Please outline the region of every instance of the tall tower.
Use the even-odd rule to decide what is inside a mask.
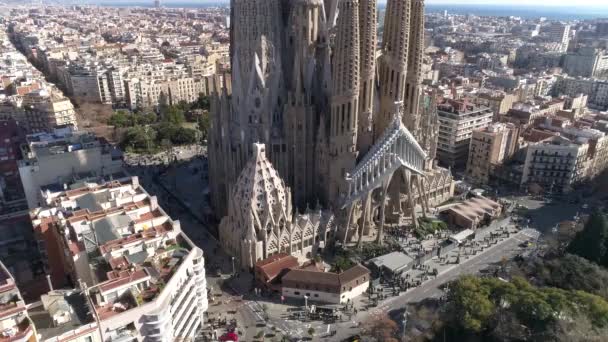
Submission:
[[[329,171],[330,177],[328,199],[334,203],[339,199],[340,192],[347,191],[344,189],[346,173],[356,165],[357,151],[356,146],[357,142],[359,102],[359,75],[360,69],[359,56],[360,52],[359,0],[342,0],[339,4],[339,14],[337,19],[336,36],[333,56],[332,75],[332,94],[330,104],[330,123],[329,155],[332,161]]]
[[[155,0],[154,3],[154,7],[156,8],[160,8],[160,0]]]
[[[357,148],[360,154],[365,154],[373,143],[373,107],[374,101],[376,56],[377,36],[376,26],[377,20],[377,4],[376,0],[360,0],[359,6],[360,32],[360,79],[359,104],[358,137]]]
[[[287,97],[284,112],[286,144],[292,150],[288,153],[289,167],[285,177],[293,192],[294,204],[302,211],[308,204],[315,202],[315,136],[317,125],[314,101],[314,70],[310,65],[314,65],[318,43],[323,41],[322,33],[324,26],[322,2],[313,0],[293,2],[287,28],[287,49],[286,54],[290,54],[288,71],[290,75],[284,75],[286,78],[290,76],[287,88]]]
[[[395,103],[403,103],[405,91],[405,85],[408,63],[408,50],[410,30],[410,0],[388,0],[386,10],[385,24],[383,38],[383,55],[381,60],[379,69],[380,95],[380,107],[376,117],[374,119],[374,137],[378,138],[390,123],[395,112]]]
[[[424,43],[424,0],[411,0],[410,21],[410,32],[407,61],[408,63],[408,71],[406,79],[404,110],[404,116],[403,121],[407,128],[419,139],[418,133],[420,124],[421,106],[420,102],[422,97],[422,70]]]

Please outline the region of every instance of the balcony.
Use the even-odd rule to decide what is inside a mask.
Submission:
[[[29,319],[27,318],[15,327],[3,330],[0,334],[0,342],[26,342],[32,337],[33,333],[33,329]]]

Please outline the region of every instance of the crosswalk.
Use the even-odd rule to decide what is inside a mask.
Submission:
[[[527,229],[521,230],[520,233],[521,234],[532,239],[536,239],[540,236],[540,232],[534,229],[528,228]]]

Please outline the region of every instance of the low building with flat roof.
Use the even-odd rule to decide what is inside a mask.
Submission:
[[[502,206],[498,203],[488,198],[481,196],[477,197],[473,197],[464,202],[452,207],[445,211],[449,223],[456,226],[467,229],[475,229],[488,222],[498,217],[502,212]]]
[[[369,266],[379,272],[381,271],[389,273],[393,275],[399,274],[410,270],[414,263],[414,259],[402,252],[397,251],[374,258],[369,261]]]
[[[91,133],[82,131],[75,131],[70,128],[55,129],[52,133],[40,133],[27,136],[27,144],[22,145],[23,160],[19,161],[19,172],[28,206],[31,210],[41,205],[41,189],[55,185],[59,186],[62,191],[67,185],[78,180],[84,181],[101,177],[108,179],[120,177],[124,177],[122,170],[122,152],[112,146],[104,139],[98,137]]]
[[[97,342],[102,341],[98,325],[92,312],[86,296],[81,290],[53,290],[40,297],[40,301],[34,303],[28,307],[28,313],[36,328],[40,341],[51,342],[78,342],[82,341]]]

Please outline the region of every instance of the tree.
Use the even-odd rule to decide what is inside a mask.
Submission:
[[[192,105],[187,102],[183,100],[180,100],[175,107],[183,111],[183,112],[187,112],[187,111],[191,110],[192,106]]]
[[[162,141],[163,140],[169,140],[173,142],[174,143],[173,139],[180,127],[171,123],[162,121],[164,122],[162,122],[155,126],[155,129],[158,133],[158,139]]]
[[[450,286],[450,291],[448,295],[449,308],[459,325],[468,330],[478,333],[485,329],[490,318],[495,313],[495,304],[489,298],[489,290],[483,287],[479,278],[473,277],[464,277],[459,280]]]
[[[110,116],[110,117],[107,122],[108,124],[117,128],[122,128],[132,126],[131,121],[129,117],[129,113],[123,110],[119,110]]]
[[[167,95],[162,91],[161,91],[159,95],[158,102],[158,111],[161,117],[164,117],[168,111],[169,107],[169,103]]]
[[[608,266],[607,244],[608,242],[608,222],[603,214],[599,212],[594,212],[590,217],[583,230],[577,234],[568,247],[568,252],[578,255],[588,260],[604,266]]]
[[[208,114],[204,114],[198,118],[198,128],[201,133],[201,139],[203,140],[207,140],[208,138],[208,133],[210,126],[210,118]]]
[[[174,144],[178,145],[182,145],[191,144],[195,143],[197,139],[196,131],[193,129],[181,127],[179,127],[175,132],[175,133],[171,140]]]
[[[175,106],[170,106],[167,110],[163,115],[163,121],[166,122],[176,125],[180,125],[185,122],[185,118],[184,111]]]
[[[206,110],[204,111],[209,111],[210,109],[210,105],[211,105],[209,96],[206,96],[202,93],[200,93],[198,98],[196,102],[193,104],[192,108]]]
[[[353,267],[354,266],[354,262],[348,258],[343,256],[337,256],[335,259],[331,269],[332,272],[340,273],[345,271]]]
[[[128,148],[142,150],[150,151],[155,145],[156,137],[157,135],[155,130],[147,127],[136,126],[134,127],[128,128],[124,135],[121,143],[124,148]]]
[[[369,337],[374,338],[378,341],[386,342],[393,341],[397,341],[396,336],[399,330],[398,324],[394,321],[388,316],[388,315],[384,314],[380,316],[364,323],[362,329],[363,335]]]
[[[142,125],[148,125],[153,124],[155,123],[157,119],[157,115],[153,113],[148,112],[148,113],[137,114],[135,117],[136,123]]]
[[[308,332],[308,334],[312,337],[313,337],[315,333],[315,329],[312,327],[310,327],[307,332]]]
[[[608,299],[608,271],[596,264],[576,255],[571,254],[567,254],[561,257],[538,259],[531,263],[524,264],[520,267],[526,276],[535,277],[535,283],[539,285],[556,287],[568,290],[580,290],[594,294],[602,297]]]

